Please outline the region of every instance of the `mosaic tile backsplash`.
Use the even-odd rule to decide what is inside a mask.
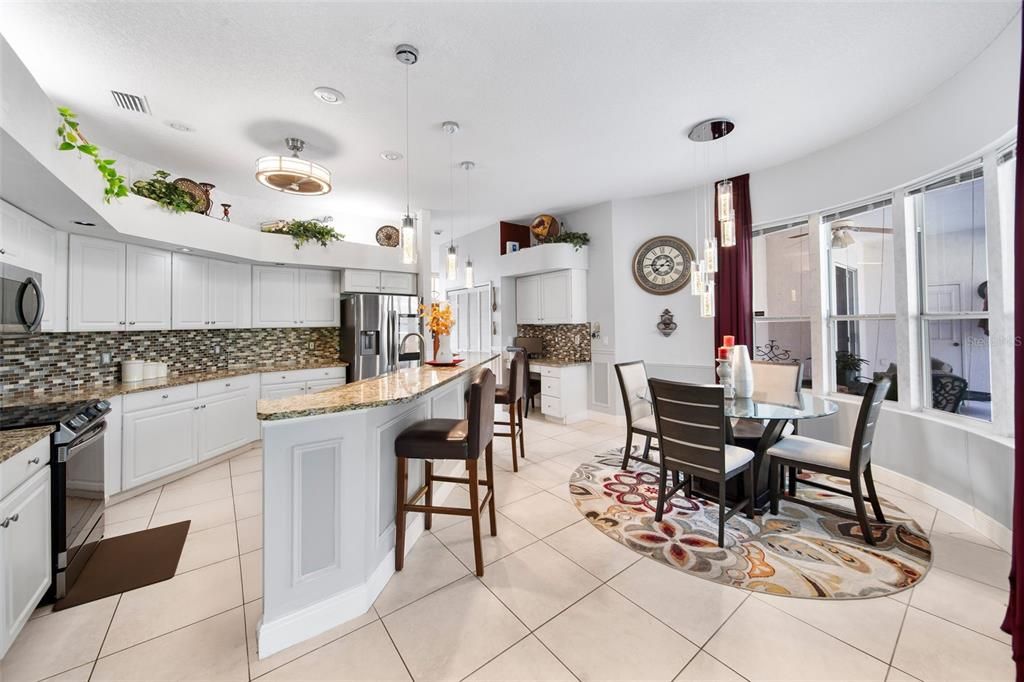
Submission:
[[[120,361],[131,359],[167,362],[171,374],[224,369],[234,366],[278,362],[332,361],[340,358],[340,337],[338,328],[295,328],[155,331],[137,332],[42,333],[30,337],[0,339],[0,397],[25,393],[43,393],[120,382]],[[111,363],[101,363],[101,353],[111,353]]]
[[[570,361],[587,362],[591,361],[591,347],[590,324],[581,324],[543,325],[517,325],[517,336],[522,337],[541,338],[543,346],[543,356],[554,359]]]

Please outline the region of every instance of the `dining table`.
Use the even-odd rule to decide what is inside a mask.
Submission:
[[[755,390],[750,398],[733,397],[725,399],[727,442],[750,449],[754,452],[755,502],[758,512],[766,509],[770,501],[770,492],[768,484],[769,470],[766,454],[768,449],[781,438],[786,424],[793,423],[797,433],[801,422],[812,419],[823,418],[838,412],[838,404],[830,399],[802,391],[784,392]],[[756,420],[764,423],[764,431],[759,439],[734,438],[731,422],[734,418]],[[731,504],[747,499],[747,492],[744,486],[743,477],[737,476],[729,482],[726,489],[727,501]],[[717,483],[698,479],[695,487],[703,494],[717,496]]]

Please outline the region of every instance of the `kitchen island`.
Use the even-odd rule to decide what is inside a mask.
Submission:
[[[465,418],[464,393],[477,369],[486,365],[498,373],[498,353],[468,353],[460,366],[449,368],[421,367],[401,370],[318,393],[257,403],[263,434],[263,613],[258,629],[258,653],[262,659],[367,612],[394,572],[396,465],[393,444],[398,434],[412,423],[427,418]],[[422,514],[410,514],[406,546],[408,553],[423,530]],[[410,491],[423,483],[422,462],[410,463]],[[446,482],[435,489],[435,504],[444,499],[454,487]]]

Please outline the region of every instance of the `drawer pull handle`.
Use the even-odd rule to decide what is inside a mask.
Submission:
[[[170,396],[167,394],[162,394],[162,399],[166,399]]]
[[[37,456],[29,460],[28,464],[39,464],[41,459]]]
[[[231,383],[227,383],[226,382],[225,387],[231,387]]]

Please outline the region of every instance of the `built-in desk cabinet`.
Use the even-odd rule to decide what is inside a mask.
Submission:
[[[20,453],[0,464],[0,473],[6,494],[0,500],[0,659],[5,654],[51,584],[51,489],[49,459],[49,435]],[[27,472],[32,472],[26,479],[21,478]],[[18,484],[8,491],[8,484]]]
[[[588,418],[588,369],[586,364],[577,364],[558,367],[539,365],[530,368],[540,374],[541,384],[541,412],[549,420],[564,424],[582,421]]]
[[[548,273],[519,277],[516,281],[516,324],[554,324],[585,323],[587,319],[586,298],[586,270],[561,270]]]

